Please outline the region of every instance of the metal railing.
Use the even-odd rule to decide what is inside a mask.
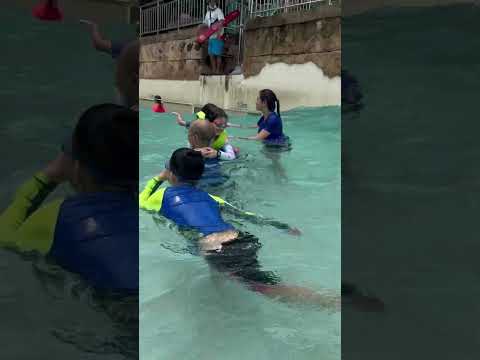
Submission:
[[[140,7],[140,36],[151,35],[170,30],[196,25],[202,23],[205,15],[205,0],[175,0],[171,1],[159,0],[145,4]]]
[[[193,26],[203,23],[207,8],[208,0],[156,0],[140,6],[140,36],[142,37]],[[235,56],[237,64],[241,64],[242,52],[244,48],[244,39],[243,37],[244,27],[249,18],[271,16],[282,13],[289,12],[308,11],[320,5],[339,5],[342,0],[217,0],[217,5],[226,15],[234,10],[240,10],[241,14],[237,19],[229,24],[225,30],[234,35],[237,48]]]
[[[140,36],[152,35],[167,31],[201,24],[204,20],[205,15],[207,11],[207,0],[158,0],[143,4],[140,8]],[[240,8],[240,1],[236,0],[218,0],[218,5],[225,15],[234,10]],[[228,26],[227,29],[235,29],[240,27],[240,19],[237,19]]]
[[[318,6],[323,5],[338,5],[339,1],[327,0],[249,0],[249,6],[248,10],[250,17],[260,17],[271,16],[287,12],[292,12],[307,11],[313,9]]]
[[[207,10],[207,0],[156,0],[140,6],[140,36],[151,35],[175,29],[193,26],[203,23],[204,17]],[[289,12],[307,11],[321,5],[339,5],[341,0],[218,0],[218,5],[225,15],[236,9],[242,9],[242,16],[230,24],[227,29],[237,33],[248,18],[257,17],[271,16],[282,13]]]

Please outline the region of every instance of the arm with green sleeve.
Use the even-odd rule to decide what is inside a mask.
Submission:
[[[299,234],[299,230],[294,228],[287,224],[276,220],[272,219],[265,218],[261,216],[251,212],[244,211],[238,208],[219,197],[218,196],[210,195],[212,198],[220,204],[221,208],[240,218],[247,220],[254,224],[263,225],[269,225],[274,227],[280,230],[286,230],[290,232],[295,234]]]
[[[43,172],[39,172],[26,182],[17,190],[11,203],[0,215],[0,246],[12,248],[22,251],[35,251],[45,254],[48,252],[53,242],[56,222],[63,198],[41,206],[48,196],[56,188],[57,184],[49,180]]]
[[[162,203],[165,190],[165,188],[160,188],[160,185],[164,182],[157,177],[155,177],[148,181],[144,189],[139,196],[139,207],[144,210],[149,211],[153,211],[157,212],[161,210]]]

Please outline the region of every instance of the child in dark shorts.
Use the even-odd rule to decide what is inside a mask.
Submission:
[[[337,309],[340,304],[340,297],[336,295],[327,295],[318,293],[306,288],[284,284],[275,273],[263,270],[258,260],[258,252],[261,247],[258,238],[252,235],[238,230],[223,220],[220,211],[220,205],[244,218],[249,218],[256,222],[268,224],[297,235],[299,231],[285,224],[272,220],[263,219],[251,213],[242,212],[218,197],[209,194],[195,187],[196,182],[201,178],[204,170],[204,159],[200,152],[187,148],[183,148],[175,151],[166,165],[166,169],[158,176],[150,180],[140,195],[140,207],[146,210],[156,212],[173,222],[181,229],[194,230],[200,234],[195,246],[212,268],[246,285],[249,289],[269,297],[288,302],[305,303],[321,306],[322,308]],[[166,188],[161,186],[164,181],[168,181],[172,185]]]

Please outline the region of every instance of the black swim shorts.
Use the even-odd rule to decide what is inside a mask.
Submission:
[[[222,245],[221,251],[208,251],[206,255],[206,259],[210,266],[221,273],[225,273],[249,285],[256,284],[263,284],[274,285],[280,283],[280,278],[274,272],[261,270],[261,266],[257,258],[257,254],[261,246],[258,238],[248,233],[241,232],[237,239]]]

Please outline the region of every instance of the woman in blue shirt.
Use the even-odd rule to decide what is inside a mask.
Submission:
[[[256,104],[256,109],[262,113],[262,117],[258,121],[257,126],[258,130],[257,135],[249,137],[238,137],[239,139],[252,140],[257,140],[262,141],[265,145],[278,146],[289,146],[289,138],[284,134],[282,121],[280,113],[280,102],[274,92],[269,89],[264,89],[259,92]]]

